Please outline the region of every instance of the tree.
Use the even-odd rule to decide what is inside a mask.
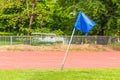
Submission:
[[[104,34],[107,35],[116,35],[120,29],[119,23],[120,24],[119,22],[120,18],[119,12],[120,14],[120,1],[118,0],[104,0],[106,1],[102,0],[101,1],[105,6],[107,11],[106,18],[103,19],[107,21],[106,22],[104,28]]]
[[[118,31],[120,31],[120,1],[118,0],[31,0],[33,1],[27,0],[0,0],[0,31],[3,32],[9,32],[13,33],[17,35],[28,35],[29,32],[29,34],[32,32],[48,32],[59,33],[65,35],[71,35],[74,25],[75,22],[79,11],[83,11],[85,14],[96,22],[96,26],[92,28],[92,29],[89,34],[90,35],[107,35],[109,36],[118,35]],[[75,35],[84,35],[84,33],[80,31],[76,31]]]
[[[30,17],[29,30],[31,30],[32,26],[33,20],[35,13],[34,13],[36,2],[38,0],[32,0],[32,12]],[[28,32],[28,35],[30,35],[30,32]]]

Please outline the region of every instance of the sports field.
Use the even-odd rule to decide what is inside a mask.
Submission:
[[[49,51],[40,51],[42,52],[34,51],[34,52],[32,51],[28,52],[30,51],[25,51],[21,52],[21,51],[19,52],[1,52],[0,55],[0,68],[48,68],[52,69],[50,68],[55,68],[59,69],[61,66],[62,61],[65,53],[63,52],[51,51],[53,52]],[[114,67],[119,68],[120,66],[120,53],[116,51],[117,52],[114,51],[110,52],[70,52],[68,56],[66,61],[65,68],[112,68]]]
[[[15,46],[14,48],[12,45],[10,49],[10,46],[1,47],[0,54],[0,80],[118,80],[120,79],[119,74],[120,76],[120,52],[118,46],[116,49],[118,50],[112,50],[109,48],[108,47],[106,48],[103,46],[94,46],[96,47],[90,46],[85,46],[84,44],[84,47],[80,46],[81,47],[76,46],[76,48],[74,48],[70,49],[69,54],[66,61],[65,65],[64,70],[60,71],[62,61],[65,54],[65,47],[63,46],[56,47],[50,46],[34,47],[33,49],[27,48],[25,47],[27,46],[19,46],[19,48]],[[1,48],[4,48],[6,47],[6,50]],[[91,51],[88,49],[91,48]],[[79,50],[77,49],[82,48]],[[28,50],[23,50],[26,49]],[[64,50],[59,50],[62,49]]]
[[[120,69],[118,68],[109,68],[99,69],[101,68],[89,69],[82,68],[80,69],[66,69],[62,71],[57,69],[48,69],[50,70],[46,69],[11,69],[0,70],[0,80],[120,80]]]

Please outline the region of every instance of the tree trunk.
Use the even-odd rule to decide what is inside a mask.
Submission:
[[[36,3],[37,0],[32,0],[32,14],[30,16],[29,28],[28,35],[30,35],[30,31],[32,27],[33,20],[34,16],[34,12]]]
[[[27,13],[29,17],[29,13],[28,8],[29,10],[28,5],[28,0],[26,0],[26,3]]]

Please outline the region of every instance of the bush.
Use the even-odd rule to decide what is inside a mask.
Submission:
[[[46,41],[42,41],[37,39],[33,39],[31,43],[31,45],[37,46],[40,45],[54,45],[55,43],[56,42]]]
[[[14,33],[4,32],[0,32],[0,36],[9,36],[16,35]]]
[[[57,43],[55,44],[62,44],[63,41],[59,40],[55,42]]]
[[[33,39],[31,43],[31,45],[38,46],[36,45],[40,45],[40,43],[38,39]]]

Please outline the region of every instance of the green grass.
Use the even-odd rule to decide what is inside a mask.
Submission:
[[[0,45],[11,45],[11,43],[7,41],[6,42],[4,41],[0,41]],[[15,45],[19,44],[23,44],[23,42],[12,42],[12,45],[14,45],[17,44]]]
[[[116,43],[112,43],[111,45],[118,46],[120,46],[120,42],[114,42]]]
[[[102,69],[65,69],[61,71],[62,70],[56,70],[58,69],[53,70],[53,69],[51,70],[45,69],[41,70],[43,69],[8,69],[0,70],[0,80],[120,80],[120,68],[104,68]]]

